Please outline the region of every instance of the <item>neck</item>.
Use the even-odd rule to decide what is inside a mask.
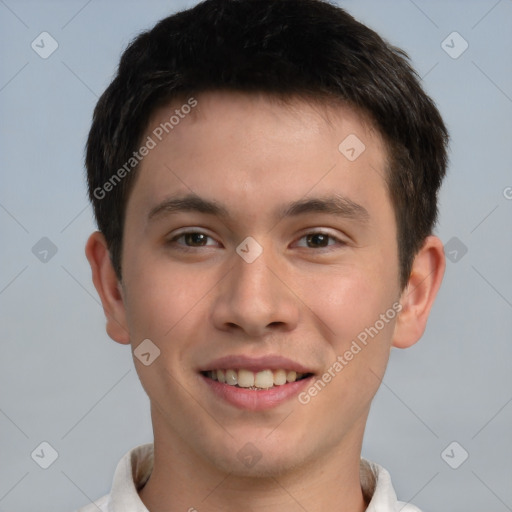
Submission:
[[[241,476],[234,471],[223,471],[204,455],[187,446],[181,439],[164,428],[157,428],[161,423],[154,421],[155,447],[153,473],[145,486],[139,493],[142,501],[150,512],[216,511],[231,512],[248,509],[269,512],[298,511],[319,512],[330,509],[339,512],[364,512],[367,505],[364,499],[359,477],[359,470],[362,433],[347,436],[341,444],[325,453],[317,454],[312,458],[298,462],[294,467],[285,466],[260,472],[255,476],[251,474]]]

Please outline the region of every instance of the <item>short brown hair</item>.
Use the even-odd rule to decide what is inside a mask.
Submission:
[[[128,47],[122,56],[116,76],[98,101],[87,143],[86,160],[89,194],[99,228],[106,237],[113,265],[120,281],[122,274],[121,256],[125,209],[136,171],[130,172],[103,197],[97,192],[127,161],[139,145],[150,116],[156,108],[175,99],[215,90],[226,90],[325,100],[340,100],[364,112],[373,122],[386,142],[389,155],[388,188],[397,224],[401,288],[407,284],[414,256],[433,229],[437,218],[437,194],[446,171],[448,132],[433,101],[423,90],[405,52],[387,43],[374,31],[357,21],[342,9],[323,0],[206,0],[193,7],[162,20],[152,29],[139,35]]]

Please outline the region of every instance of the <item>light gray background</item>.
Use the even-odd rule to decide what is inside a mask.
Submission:
[[[83,149],[95,103],[112,76],[123,48],[139,32],[175,10],[194,5],[196,1],[28,1],[0,0],[1,64],[0,68],[1,170],[0,208],[1,244],[0,297],[1,319],[0,397],[0,512],[68,512],[109,491],[114,468],[123,454],[136,445],[152,440],[148,401],[137,380],[129,349],[110,340],[104,330],[104,319],[84,254],[85,238],[95,229],[83,179]],[[363,454],[390,470],[399,498],[415,503],[426,512],[512,511],[512,373],[511,368],[512,286],[512,199],[512,171],[512,1],[387,1],[353,0],[340,2],[347,10],[410,54],[426,88],[438,104],[452,135],[449,175],[442,190],[439,235],[445,243],[456,236],[469,251],[455,263],[448,261],[446,277],[422,341],[409,350],[395,350],[369,420]],[[46,471],[37,466],[30,454],[43,440],[58,450],[58,459]],[[60,46],[48,59],[41,59],[30,44],[42,31],[50,32]],[[440,45],[451,32],[458,31],[470,46],[458,59],[451,58]],[[440,455],[455,440],[470,456],[458,469],[452,469]],[[42,237],[49,237],[59,251],[43,264],[31,250]],[[449,452],[452,464],[461,459],[461,447]]]

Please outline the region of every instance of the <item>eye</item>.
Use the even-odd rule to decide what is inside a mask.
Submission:
[[[301,237],[297,245],[301,247],[316,248],[324,248],[339,244],[341,245],[345,245],[345,242],[336,237],[324,232],[312,232],[314,233],[309,233]],[[305,244],[299,242],[305,240]]]
[[[179,245],[192,248],[201,247],[211,246],[216,244],[213,238],[204,233],[197,231],[191,231],[189,232],[183,232],[170,239],[168,243],[172,245]],[[207,243],[209,239],[215,243]]]

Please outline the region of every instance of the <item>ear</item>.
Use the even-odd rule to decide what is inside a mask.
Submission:
[[[424,244],[414,259],[408,283],[401,295],[400,302],[402,308],[396,322],[392,345],[399,348],[406,348],[411,346],[419,340],[425,331],[427,320],[432,306],[442,281],[446,265],[443,244],[437,236],[428,236],[425,240]]]
[[[107,321],[106,328],[107,334],[115,341],[122,344],[130,344],[129,333],[126,321],[126,314],[121,284],[118,280],[113,267],[110,256],[107,243],[104,236],[101,232],[97,231],[90,235],[85,248],[85,253],[91,267],[92,273],[92,280],[101,300]]]

